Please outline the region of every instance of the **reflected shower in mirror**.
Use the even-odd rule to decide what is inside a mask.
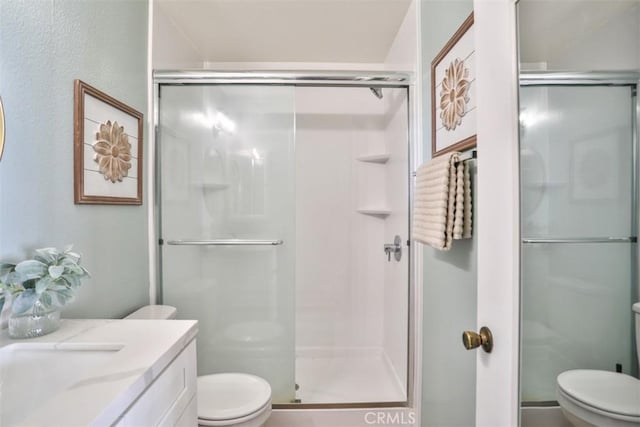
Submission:
[[[638,254],[637,249],[638,211],[638,116],[637,86],[640,79],[640,1],[548,1],[520,0],[518,4],[520,83],[521,299],[522,308],[520,389],[523,427],[587,425],[611,425],[611,420],[627,418],[640,422],[640,397],[631,392],[639,384],[633,305],[638,299]]]

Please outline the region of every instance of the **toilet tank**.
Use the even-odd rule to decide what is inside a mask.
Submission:
[[[166,305],[148,305],[144,306],[124,318],[127,319],[137,319],[158,320],[162,320],[175,319],[178,310],[174,307]]]

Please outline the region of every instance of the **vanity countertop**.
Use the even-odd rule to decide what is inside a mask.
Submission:
[[[41,337],[22,340],[9,339],[7,329],[0,332],[0,350],[14,344],[28,344],[30,348],[40,347],[50,349],[81,350],[89,346],[95,349],[101,348],[114,350],[107,360],[93,367],[78,381],[72,386],[49,396],[18,425],[62,427],[83,426],[110,426],[128,408],[197,335],[197,322],[189,320],[140,320],[124,319],[120,320],[64,319],[59,330]],[[11,390],[3,390],[0,382],[0,401],[4,393],[11,393]],[[39,384],[30,384],[36,389]]]

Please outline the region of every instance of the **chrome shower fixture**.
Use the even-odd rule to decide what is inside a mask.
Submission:
[[[372,92],[378,99],[382,99],[383,97],[383,95],[382,88],[375,87],[371,87],[369,88]]]

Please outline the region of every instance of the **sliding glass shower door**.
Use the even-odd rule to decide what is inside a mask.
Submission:
[[[632,304],[637,296],[636,220],[637,177],[634,141],[635,111],[634,86],[626,85],[543,85],[521,86],[521,180],[522,278],[522,401],[531,404],[555,401],[556,375],[570,369],[596,369],[634,373],[636,364],[633,354]]]
[[[160,188],[162,292],[162,302],[177,307],[180,319],[199,319],[198,352],[198,375],[222,372],[249,372],[267,379],[272,386],[274,403],[289,403],[295,398],[294,361],[295,265],[295,182],[294,143],[295,139],[294,88],[282,86],[220,85],[197,85],[183,86],[161,85],[159,96],[159,130]]]

